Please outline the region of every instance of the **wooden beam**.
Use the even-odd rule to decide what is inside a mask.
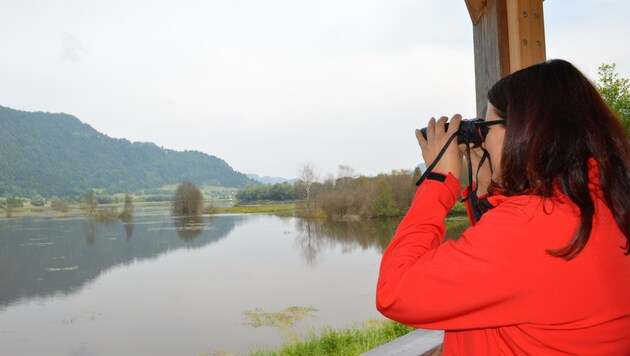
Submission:
[[[487,0],[465,0],[466,5],[468,9],[473,25],[476,25],[481,17],[486,7]]]
[[[482,117],[485,113],[487,92],[492,85],[502,77],[527,66],[544,61],[546,57],[543,8],[543,0],[465,0],[473,25],[473,32],[475,67],[477,116]]]
[[[543,61],[546,59],[546,49],[544,29],[543,0],[507,0],[507,16],[509,43],[510,73],[518,70]]]
[[[478,117],[484,117],[486,108],[486,94],[490,87],[503,76],[510,73],[509,45],[508,40],[506,0],[486,0],[485,7],[482,15],[477,23],[473,25],[473,32],[476,87],[476,113]]]

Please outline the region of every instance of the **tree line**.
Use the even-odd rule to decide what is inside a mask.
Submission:
[[[301,170],[303,176],[293,184],[286,183],[280,183],[258,186],[248,186],[239,190],[236,197],[240,203],[245,204],[266,201],[289,201],[300,200],[303,204],[300,214],[308,216],[324,215],[332,220],[352,220],[370,218],[397,217],[402,215],[408,210],[415,192],[415,182],[419,171],[414,172],[405,170],[393,171],[388,174],[382,174],[372,177],[353,174],[347,175],[342,174],[337,177],[330,176],[320,183],[310,164],[306,164]],[[340,171],[348,170],[348,166],[341,166]]]
[[[249,185],[239,190],[236,195],[237,200],[248,203],[260,201],[288,201],[297,200],[300,198],[303,184],[298,183],[290,184],[286,182],[282,183],[253,186],[255,185]]]

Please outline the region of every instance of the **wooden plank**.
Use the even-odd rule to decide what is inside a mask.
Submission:
[[[541,62],[546,60],[546,44],[544,26],[544,21],[543,0],[538,0],[531,3],[532,21],[532,29],[531,33],[532,37],[532,45],[534,49],[531,57],[528,61],[529,65]]]
[[[500,76],[502,77],[507,75],[511,73],[510,68],[509,42],[509,38],[507,12],[507,2],[512,0],[501,0],[497,2],[497,19],[499,35],[500,68]]]
[[[474,56],[475,60],[476,96],[476,109],[478,117],[484,117],[485,113],[487,100],[486,95],[490,87],[503,76],[509,73],[510,53],[508,47],[508,35],[506,13],[506,0],[488,0],[486,3],[486,8],[478,23],[473,26]]]
[[[362,354],[361,356],[407,356],[432,355],[435,348],[439,346],[443,343],[444,331],[438,330],[431,330],[419,329],[394,340],[377,348]]]
[[[509,44],[509,53],[511,54],[509,64],[510,64],[509,69],[510,67],[509,73],[513,72],[512,68],[521,68],[520,51],[520,30],[519,21],[520,17],[518,15],[520,9],[518,4],[519,0],[513,0],[507,2],[507,21]]]
[[[544,20],[542,0],[510,0],[507,6],[507,13],[509,45],[510,73],[526,67],[540,62],[546,60],[546,54],[544,32]]]
[[[468,9],[473,25],[477,24],[483,13],[486,7],[487,0],[465,0],[466,5]]]

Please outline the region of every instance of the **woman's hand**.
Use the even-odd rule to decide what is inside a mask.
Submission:
[[[426,134],[428,139],[424,138],[420,130],[416,129],[415,134],[421,149],[424,160],[427,166],[431,165],[450,137],[458,131],[462,117],[457,113],[451,119],[449,123],[448,131],[445,131],[445,124],[449,118],[444,116],[439,118],[436,122],[435,118],[431,118],[427,126]],[[433,169],[434,172],[446,174],[449,172],[459,179],[461,175],[462,163],[462,151],[465,145],[459,145],[463,147],[458,147],[457,139],[455,137],[451,142],[441,158]]]

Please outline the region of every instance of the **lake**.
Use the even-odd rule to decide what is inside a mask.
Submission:
[[[0,220],[0,354],[16,355],[158,355],[243,354],[260,347],[273,347],[327,326],[334,328],[350,327],[371,319],[383,318],[375,309],[374,293],[381,255],[394,232],[398,221],[324,223],[271,215],[219,215],[185,219],[172,217],[164,207],[136,209],[132,222],[96,223],[77,215],[4,218]]]

